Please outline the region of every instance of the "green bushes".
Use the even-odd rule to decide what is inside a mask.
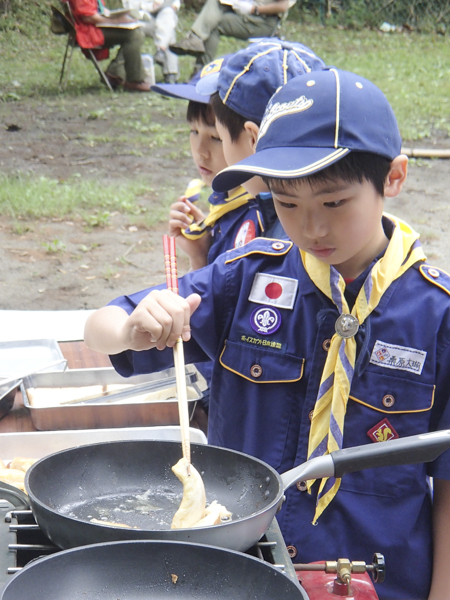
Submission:
[[[364,27],[377,28],[384,22],[407,30],[425,31],[429,32],[434,31],[443,35],[450,26],[450,4],[448,0],[298,0],[297,5],[291,10],[289,18],[308,21],[320,19],[323,24],[359,29]]]

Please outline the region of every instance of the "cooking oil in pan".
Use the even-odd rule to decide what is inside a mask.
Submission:
[[[98,523],[104,523],[104,525],[154,530],[170,528],[173,517],[181,502],[181,495],[167,489],[157,490],[153,489],[144,491],[140,494],[135,492],[126,492],[94,498],[76,505],[71,505],[59,508],[61,512],[70,517],[87,522]]]

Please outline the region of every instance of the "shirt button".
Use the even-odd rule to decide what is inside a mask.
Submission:
[[[391,395],[387,394],[389,395],[385,395],[382,400],[383,405],[388,408],[392,407],[395,403],[395,398]]]
[[[290,558],[292,559],[296,557],[298,552],[295,546],[287,546],[287,551]]]
[[[301,492],[307,491],[307,482],[305,481],[298,481],[296,484],[297,489]]]
[[[279,242],[276,242],[272,244],[272,249],[277,250],[283,250],[285,246],[283,243]]]
[[[312,421],[314,413],[314,410],[311,410],[309,413],[309,420]]]
[[[259,378],[262,375],[263,371],[262,367],[259,365],[253,365],[250,370],[251,375],[255,378]]]
[[[328,352],[331,345],[331,340],[329,339],[327,339],[323,341],[322,346],[324,351]]]
[[[429,275],[434,278],[438,278],[440,275],[439,271],[435,269],[429,269],[428,272]]]

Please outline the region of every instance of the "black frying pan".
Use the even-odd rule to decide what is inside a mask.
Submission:
[[[214,547],[174,542],[140,540],[99,544],[64,551],[31,563],[13,577],[2,593],[1,600],[148,600],[156,599],[231,600],[269,599],[286,600],[307,600],[307,595],[298,583],[267,563],[243,554]]]
[[[54,543],[62,548],[126,539],[156,539],[188,541],[244,551],[257,542],[267,529],[283,501],[285,489],[297,481],[331,476],[342,477],[345,473],[371,467],[431,461],[450,446],[450,430],[437,432],[345,449],[307,462],[280,476],[271,467],[259,460],[241,453],[207,445],[192,445],[192,463],[203,476],[208,502],[216,499],[233,513],[232,521],[217,526],[170,530],[171,520],[181,501],[182,486],[170,469],[182,456],[179,442],[153,441],[116,441],[78,447],[47,456],[33,465],[26,475],[25,483],[34,515],[41,528]],[[127,524],[129,528],[114,526],[110,522]],[[108,521],[104,524],[94,523],[92,519]]]

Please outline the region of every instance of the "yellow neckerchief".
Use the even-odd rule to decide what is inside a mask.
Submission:
[[[207,217],[202,221],[198,223],[194,223],[184,230],[182,230],[182,234],[187,238],[191,240],[196,240],[201,238],[212,229],[217,221],[226,214],[248,203],[253,197],[241,185],[232,192],[230,196],[217,194],[217,203],[210,205],[210,211]]]
[[[344,294],[346,282],[333,266],[327,265],[310,254],[300,251],[304,267],[313,282],[336,306],[340,314],[336,322],[336,333],[333,335],[322,375],[311,424],[308,451],[308,459],[323,455],[342,448],[343,442],[344,421],[356,359],[356,345],[355,336],[357,329],[378,305],[384,293],[395,279],[399,277],[418,260],[427,260],[418,240],[419,236],[410,226],[395,217],[385,214],[395,225],[392,236],[382,258],[376,262],[367,277],[357,297],[351,314]],[[334,478],[323,478],[320,485],[313,525],[337,493],[341,480]],[[315,480],[311,480],[307,482],[309,492]]]

